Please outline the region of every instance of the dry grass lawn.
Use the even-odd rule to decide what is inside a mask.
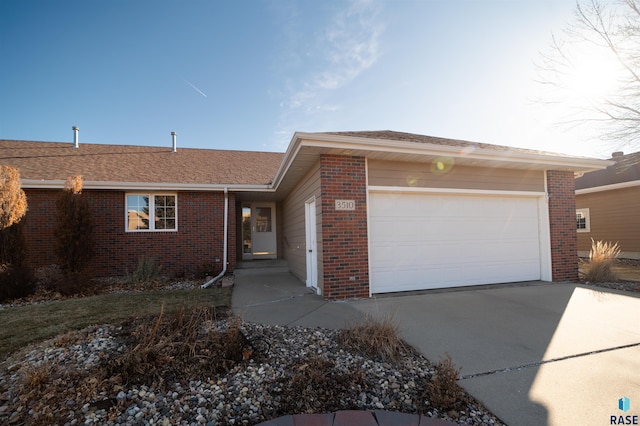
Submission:
[[[153,314],[159,314],[163,306],[166,313],[184,308],[201,307],[229,307],[231,303],[231,288],[215,288],[214,289],[172,290],[104,294],[95,296],[8,308],[0,310],[0,361],[10,354],[30,344],[46,340],[71,331],[83,329],[88,326],[109,323],[117,323],[133,318]]]

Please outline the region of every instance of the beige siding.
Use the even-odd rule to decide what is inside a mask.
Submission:
[[[452,165],[445,163],[424,163],[394,162],[374,160],[370,160],[368,164],[369,185],[378,186],[417,187],[440,188],[458,188],[484,190],[526,191],[544,192],[544,173],[540,171],[533,171],[510,169],[499,169]]]
[[[320,170],[319,161],[289,194],[282,204],[283,230],[283,248],[284,258],[288,261],[291,272],[302,281],[306,283],[306,247],[305,224],[305,204],[311,197],[316,196],[317,227],[318,255],[318,287],[322,289],[322,270],[321,201]]]
[[[618,242],[623,253],[640,254],[640,187],[629,188],[578,195],[576,197],[576,209],[589,208],[590,222],[590,232],[578,232],[578,252],[589,252],[591,244],[591,239]]]

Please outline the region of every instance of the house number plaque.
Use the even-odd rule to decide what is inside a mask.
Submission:
[[[355,210],[355,200],[335,200],[335,210],[338,211],[351,211]]]

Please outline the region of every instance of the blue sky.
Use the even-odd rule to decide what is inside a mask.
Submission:
[[[80,143],[100,143],[171,146],[171,130],[178,133],[178,146],[284,152],[295,131],[391,130],[591,156],[607,156],[611,150],[594,139],[590,129],[558,127],[558,113],[534,100],[539,90],[534,63],[574,14],[575,0],[360,0],[316,1],[304,0],[172,1],[112,0],[56,1],[2,0],[0,8],[0,138],[51,141],[72,141],[72,125],[80,126]]]

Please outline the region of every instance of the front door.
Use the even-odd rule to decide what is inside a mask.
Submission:
[[[318,260],[317,249],[316,207],[315,197],[305,202],[305,224],[306,246],[306,286],[312,288],[319,294],[319,290],[317,286],[318,271],[317,270],[317,258]]]
[[[277,259],[276,223],[275,218],[275,203],[264,202],[260,203],[256,202],[243,204],[242,209],[243,233],[243,260],[264,259]]]

